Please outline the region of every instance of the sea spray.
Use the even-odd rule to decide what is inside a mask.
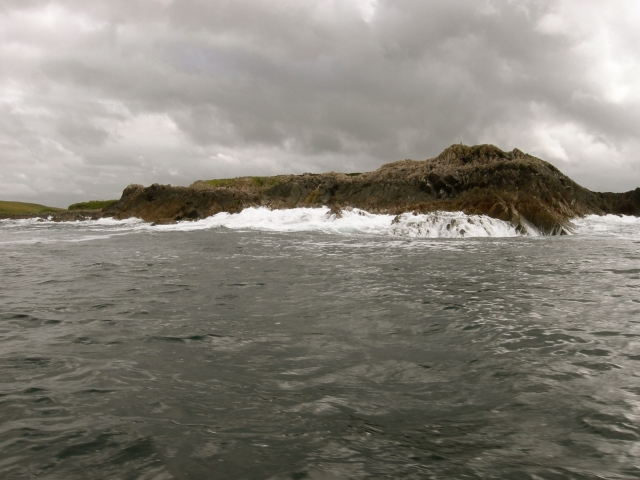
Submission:
[[[264,208],[248,208],[237,214],[221,213],[197,222],[182,222],[174,224],[156,226],[162,230],[196,230],[208,228],[223,227],[231,229],[247,229],[282,232],[320,231],[325,233],[385,235],[418,238],[504,237],[517,236],[515,228],[508,223],[482,215],[466,215],[460,212],[439,212],[427,214],[404,214],[400,215],[374,214],[358,209],[347,209],[342,211],[340,216],[333,215],[327,207],[321,208],[301,208],[277,210],[271,210]]]
[[[574,228],[574,233],[580,235],[599,235],[612,236],[624,238],[640,239],[640,217],[621,215],[605,215],[601,216],[595,215],[587,215],[587,216],[573,220]]]
[[[398,215],[374,214],[358,209],[345,209],[337,216],[327,207],[270,210],[266,208],[247,208],[237,214],[220,213],[198,221],[185,221],[169,224],[153,225],[138,219],[117,220],[110,218],[83,221],[57,222],[38,219],[0,220],[0,229],[3,233],[0,243],[47,243],[59,241],[82,241],[111,236],[140,232],[173,232],[223,229],[274,232],[318,232],[342,235],[368,235],[407,238],[474,238],[488,237],[499,238],[522,236],[540,236],[538,230],[530,224],[522,224],[519,230],[509,223],[483,215],[467,215],[461,212],[436,212],[425,214],[406,213]],[[572,234],[589,236],[602,235],[630,238],[640,238],[640,217],[609,215],[602,216],[590,215],[573,220]],[[77,237],[76,230],[81,230],[85,235]]]

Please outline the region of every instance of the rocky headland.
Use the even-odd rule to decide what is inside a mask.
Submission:
[[[321,174],[283,175],[268,177],[250,177],[194,182],[189,188],[155,184],[150,186],[128,185],[118,201],[99,212],[73,212],[73,219],[88,214],[94,218],[105,216],[121,219],[136,217],[150,222],[161,223],[202,219],[220,212],[238,212],[247,207],[261,206],[273,209],[328,206],[334,215],[340,215],[343,208],[358,208],[373,213],[399,214],[409,212],[461,211],[467,214],[482,214],[509,222],[522,231],[533,225],[542,233],[550,235],[571,232],[571,218],[591,214],[615,214],[640,215],[640,188],[624,193],[603,193],[593,192],[577,184],[548,162],[517,150],[506,152],[492,145],[453,145],[434,158],[422,161],[404,160],[387,164],[372,172],[347,174],[332,172]],[[67,221],[63,212],[53,216]]]

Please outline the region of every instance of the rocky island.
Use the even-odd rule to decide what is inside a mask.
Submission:
[[[467,214],[482,214],[512,223],[519,230],[530,224],[545,234],[562,234],[570,230],[572,217],[590,214],[617,214],[640,215],[640,188],[624,193],[597,193],[580,186],[547,162],[517,150],[506,152],[492,145],[463,146],[453,145],[434,158],[422,161],[404,160],[386,164],[374,172],[349,174],[332,172],[321,174],[286,175],[268,177],[245,177],[223,180],[197,181],[187,188],[155,184],[149,187],[130,185],[124,191],[121,199],[102,213],[120,219],[135,217],[158,223],[200,219],[222,212],[238,212],[247,207],[262,206],[274,209],[328,206],[338,216],[342,208],[358,208],[374,213],[400,214],[407,212],[461,211]]]
[[[53,214],[54,219],[76,219],[84,215],[96,218],[105,216],[120,219],[135,217],[151,222],[160,223],[202,219],[220,212],[238,212],[245,208],[259,206],[275,209],[328,206],[336,216],[345,208],[357,208],[373,213],[399,214],[409,212],[424,213],[440,211],[461,211],[467,214],[485,215],[509,222],[520,231],[532,226],[543,234],[552,235],[571,232],[571,218],[591,214],[613,214],[640,215],[640,188],[624,193],[603,193],[593,192],[577,184],[549,163],[517,149],[506,152],[493,145],[467,146],[460,144],[447,148],[437,157],[421,161],[403,160],[384,165],[375,171],[366,173],[335,173],[248,177],[194,182],[189,188],[155,184],[150,186],[128,185],[120,199],[100,211]]]

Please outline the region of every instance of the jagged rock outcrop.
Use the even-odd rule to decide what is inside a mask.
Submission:
[[[336,173],[248,177],[207,182],[197,181],[189,187],[175,187],[155,184],[149,187],[131,185],[125,189],[120,200],[105,210],[103,214],[119,218],[138,217],[148,221],[161,223],[204,218],[222,211],[237,212],[249,206],[265,206],[271,208],[289,208],[327,205],[339,214],[340,208],[353,207],[376,213],[389,213],[445,211],[462,211],[468,214],[483,214],[509,222],[522,230],[531,224],[544,234],[559,234],[571,229],[571,218],[584,215],[612,213],[640,215],[640,188],[626,193],[595,193],[577,184],[547,162],[517,150],[505,152],[492,145],[465,146],[453,145],[434,158],[422,161],[404,160],[384,165],[374,172],[355,174]]]

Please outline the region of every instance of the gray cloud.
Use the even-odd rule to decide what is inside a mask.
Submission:
[[[617,2],[615,10],[595,0],[528,1],[322,0],[306,2],[275,2],[266,0],[203,2],[187,0],[6,1],[0,1],[0,197],[63,204],[83,199],[116,197],[128,182],[187,184],[198,178],[329,170],[368,170],[398,158],[428,158],[452,143],[495,143],[505,149],[517,147],[548,160],[587,187],[598,190],[625,190],[640,185],[638,150],[640,123],[640,53],[635,49],[640,8],[630,1]]]

